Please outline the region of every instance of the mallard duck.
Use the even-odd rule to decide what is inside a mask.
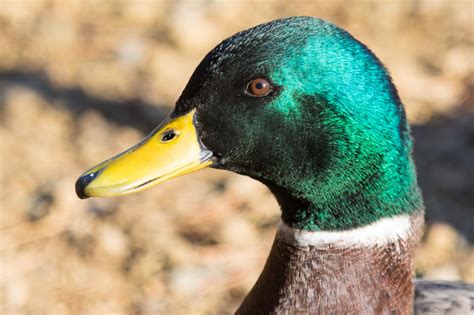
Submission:
[[[291,17],[266,23],[238,33],[225,40],[205,56],[193,74],[168,118],[141,142],[124,152],[88,170],[76,182],[76,192],[80,198],[124,195],[140,191],[174,177],[208,167],[232,171],[255,179],[267,185],[281,206],[281,219],[269,257],[261,275],[236,313],[243,314],[409,314],[467,314],[473,310],[474,286],[465,284],[436,284],[414,281],[414,258],[423,225],[424,209],[412,156],[412,141],[403,106],[386,69],[371,51],[347,32],[326,21],[310,17]]]

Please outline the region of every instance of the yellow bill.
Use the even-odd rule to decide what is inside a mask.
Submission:
[[[211,164],[212,153],[203,146],[198,137],[194,124],[195,109],[188,114],[164,121],[160,126],[141,142],[115,157],[101,163],[82,174],[76,183],[76,193],[80,198],[125,195],[140,191],[169,179],[204,168]]]

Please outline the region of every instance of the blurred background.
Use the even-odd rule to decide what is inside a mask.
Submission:
[[[154,128],[170,110],[200,59],[220,41],[238,31],[275,18],[293,15],[312,15],[329,20],[346,29],[372,49],[391,71],[410,119],[415,139],[415,157],[427,208],[427,228],[417,261],[417,274],[430,279],[474,281],[474,187],[474,23],[474,2],[470,1],[221,1],[155,1],[149,0],[123,1],[3,0],[0,4],[0,208],[0,314],[231,314],[256,280],[268,254],[279,217],[278,205],[266,188],[253,180],[223,171],[207,170],[170,181],[139,194],[120,198],[79,200],[74,193],[74,182],[78,175],[91,166],[129,147]]]

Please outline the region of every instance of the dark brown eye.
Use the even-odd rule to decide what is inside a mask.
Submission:
[[[269,81],[263,78],[258,78],[251,81],[248,86],[248,93],[259,97],[268,95],[272,90],[272,87]]]

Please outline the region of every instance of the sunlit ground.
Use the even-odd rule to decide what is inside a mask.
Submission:
[[[82,171],[135,143],[167,114],[201,58],[224,38],[238,31],[275,18],[292,15],[312,15],[327,19],[343,27],[371,48],[390,69],[412,123],[415,140],[415,157],[427,206],[428,228],[417,263],[418,273],[428,278],[474,281],[473,223],[474,203],[474,136],[473,3],[466,1],[402,1],[398,2],[342,1],[230,1],[102,1],[25,1],[3,0],[0,4],[0,140],[1,168],[0,210],[1,314],[228,314],[237,307],[258,276],[270,247],[279,215],[278,205],[264,186],[247,178],[226,172],[207,170],[168,182],[140,194],[112,199],[78,200],[74,192],[74,181]]]

